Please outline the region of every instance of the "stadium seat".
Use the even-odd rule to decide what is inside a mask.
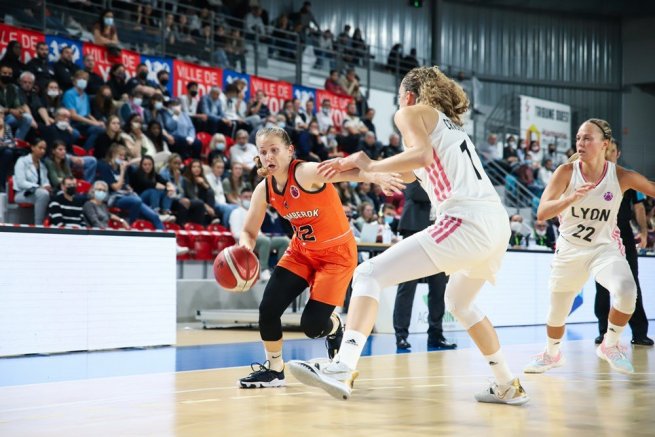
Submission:
[[[131,226],[133,229],[142,230],[156,230],[155,226],[149,221],[141,219],[138,219],[133,222]]]
[[[16,138],[15,141],[17,149],[18,148],[27,149],[27,150],[31,149],[31,145],[26,141],[19,139]]]
[[[83,179],[76,179],[77,188],[77,192],[80,194],[87,194],[92,187],[92,184],[87,181]]]
[[[7,199],[8,203],[15,203],[15,192],[13,182],[13,177],[10,176],[7,181]],[[22,208],[32,208],[34,205],[30,203],[18,203],[18,206]]]
[[[83,147],[76,145],[74,145],[72,146],[74,155],[80,157],[87,156],[87,152]]]
[[[213,232],[229,232],[229,230],[220,224],[211,224],[207,226],[207,230]]]
[[[44,219],[43,223],[43,227],[50,227],[51,225],[51,221],[49,216],[46,216]]]
[[[112,229],[117,230],[123,229],[123,224],[115,220],[111,219],[110,219],[108,223],[108,228]]]

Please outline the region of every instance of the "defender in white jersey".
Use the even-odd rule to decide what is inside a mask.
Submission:
[[[523,370],[527,373],[542,373],[552,368],[561,366],[564,362],[560,348],[565,329],[565,322],[575,297],[591,274],[599,283],[609,290],[613,298],[612,308],[609,314],[608,330],[602,342],[597,349],[597,355],[608,362],[613,369],[623,373],[633,373],[634,369],[619,343],[620,336],[634,311],[637,293],[634,279],[627,261],[617,225],[617,216],[624,192],[632,188],[651,196],[655,195],[655,184],[636,172],[629,171],[607,160],[605,155],[612,138],[611,128],[605,120],[589,119],[580,126],[576,138],[578,157],[569,163],[558,167],[542,196],[538,212],[538,220],[546,220],[559,215],[560,231],[550,279],[551,303],[547,323],[547,346],[544,352],[536,356]]]
[[[406,183],[418,178],[439,213],[434,225],[396,244],[382,254],[363,263],[356,269],[346,331],[342,340],[340,352],[328,366],[304,361],[289,362],[288,366],[296,378],[304,383],[322,388],[340,400],[349,398],[354,380],[358,374],[356,367],[367,338],[375,323],[381,291],[388,286],[444,272],[451,276],[445,294],[446,306],[469,333],[487,360],[495,377],[494,383],[475,396],[478,401],[521,405],[529,400],[518,379],[510,371],[504,358],[493,326],[473,302],[486,280],[493,282],[506,248],[510,233],[507,213],[483,169],[472,142],[461,127],[460,115],[468,109],[468,99],[460,86],[434,67],[421,67],[411,70],[403,79],[399,91],[400,108],[394,119],[403,136],[407,148],[402,153],[381,161],[371,161],[363,152],[319,164],[319,168],[327,178],[354,168],[372,171],[401,173]]]

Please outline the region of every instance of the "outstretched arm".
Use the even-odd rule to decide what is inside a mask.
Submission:
[[[625,169],[621,167],[617,167],[617,171],[621,188],[625,191],[629,189],[633,189],[651,197],[655,197],[655,182],[650,181],[644,176],[639,173]]]
[[[311,162],[306,162],[299,166],[297,171],[296,176],[300,184],[305,187],[311,187],[311,189],[318,189],[326,183],[333,183],[349,181],[356,182],[368,182],[376,184],[380,186],[385,194],[400,193],[405,187],[401,175],[396,173],[379,173],[367,172],[357,168],[337,173],[331,177],[326,177],[319,172],[319,164]]]

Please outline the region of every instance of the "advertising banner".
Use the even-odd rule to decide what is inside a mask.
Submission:
[[[285,101],[293,99],[292,89],[292,85],[289,83],[262,78],[254,76],[251,76],[251,94],[254,95],[256,91],[260,90],[260,89],[264,91],[268,99],[267,105],[272,113],[277,113],[282,109]]]
[[[173,77],[173,59],[165,57],[151,56],[141,55],[140,62],[145,64],[148,68],[149,73],[148,75],[148,79],[158,82],[157,79],[157,72],[164,70],[169,72],[169,83],[167,84],[167,88],[170,94],[173,95],[173,86],[174,82]]]
[[[186,94],[186,87],[188,82],[194,81],[198,83],[198,87],[199,95],[203,95],[207,93],[212,86],[221,86],[223,82],[222,70],[217,68],[205,67],[177,60],[173,60],[173,79],[174,85],[173,92],[174,96],[178,96]]]
[[[69,47],[72,49],[73,57],[73,62],[83,69],[83,58],[82,54],[83,48],[83,43],[80,41],[52,35],[46,35],[46,44],[48,45],[49,53],[49,62],[53,63],[58,61],[60,57],[62,48]]]
[[[529,145],[531,141],[537,141],[543,150],[551,143],[556,144],[559,151],[563,152],[570,148],[571,144],[571,109],[569,105],[554,102],[521,95],[520,98],[520,105],[521,109],[520,122],[521,135],[525,140],[525,144]]]
[[[237,80],[245,81],[246,84],[244,100],[247,102],[250,98],[250,75],[242,73],[227,69],[223,69],[223,79],[222,90],[224,91],[227,85],[232,83]]]
[[[323,90],[316,90],[316,107],[320,107],[322,101],[326,99],[331,100],[332,113],[332,117],[334,124],[339,130],[343,124],[343,120],[347,112],[347,105],[352,101],[352,97],[339,95]]]
[[[0,59],[4,56],[8,44],[12,41],[18,41],[21,46],[21,62],[26,63],[34,57],[36,56],[36,45],[40,42],[45,42],[45,36],[38,32],[18,28],[11,26],[0,24]]]

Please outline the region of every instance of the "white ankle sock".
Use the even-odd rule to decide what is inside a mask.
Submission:
[[[282,350],[273,352],[266,350],[266,359],[269,361],[270,369],[275,371],[280,372],[284,369],[284,362],[282,356]]]
[[[615,346],[619,343],[621,335],[626,326],[621,326],[615,325],[608,321],[608,328],[604,338],[605,347],[606,346],[610,347]]]
[[[344,364],[353,370],[357,368],[358,361],[361,355],[362,351],[368,337],[359,332],[352,330],[345,330],[337,360],[339,362]]]
[[[489,355],[484,356],[492,371],[494,375],[496,381],[499,385],[503,385],[507,384],[513,380],[514,376],[510,370],[500,348],[496,353]]]
[[[555,357],[559,355],[562,338],[558,339],[556,339],[548,337],[547,339],[547,343],[546,348],[548,356]]]

